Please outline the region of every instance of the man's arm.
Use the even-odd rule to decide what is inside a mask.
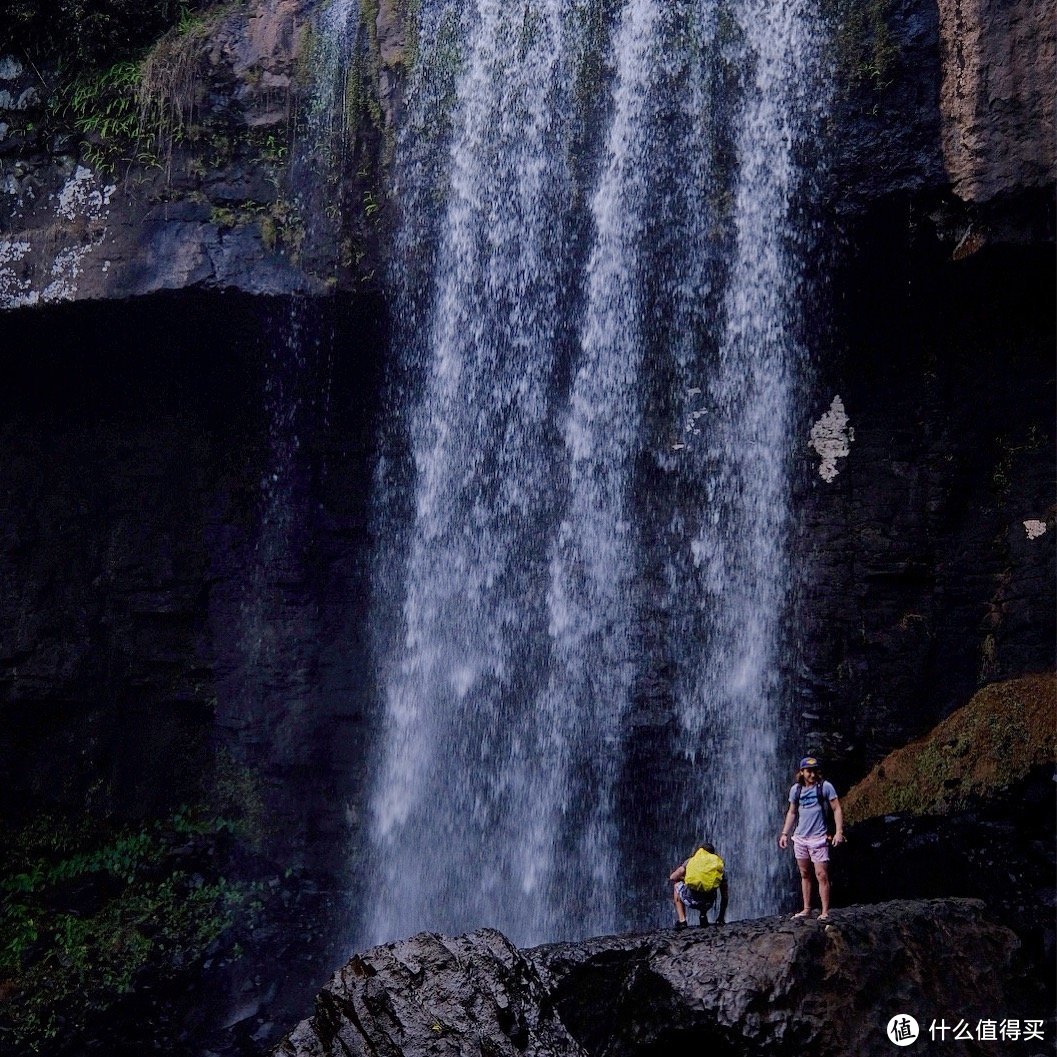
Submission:
[[[830,799],[830,804],[833,811],[835,826],[835,833],[830,842],[833,846],[844,842],[843,828],[843,820],[842,809],[838,798],[834,797]]]
[[[678,882],[684,880],[686,869],[686,861],[672,871],[669,878],[671,882]]]
[[[786,848],[788,843],[788,837],[792,832],[795,825],[796,817],[796,806],[790,803],[782,825],[782,830],[778,838],[779,847]]]

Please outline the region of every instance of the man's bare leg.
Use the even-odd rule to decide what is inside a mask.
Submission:
[[[686,908],[678,893],[678,886],[673,886],[673,901],[677,916],[677,923],[686,924]]]
[[[803,909],[793,917],[808,917],[811,912],[812,882],[811,863],[809,859],[798,859],[796,861],[800,874]]]
[[[828,874],[828,863],[824,862],[818,862],[814,864],[816,877],[817,877],[821,904],[821,910],[820,919],[827,919],[829,914],[830,898],[831,886]]]

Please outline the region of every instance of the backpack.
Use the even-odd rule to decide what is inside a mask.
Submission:
[[[723,880],[724,868],[724,863],[721,857],[700,847],[687,862],[685,869],[685,884],[696,893],[706,894],[719,887]]]
[[[836,825],[833,810],[829,798],[824,795],[824,782],[818,784],[817,789],[818,800],[828,837],[834,836],[836,832]],[[803,787],[798,786],[795,802],[799,808],[800,795],[803,791]]]

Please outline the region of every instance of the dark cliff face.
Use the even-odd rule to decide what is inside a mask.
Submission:
[[[803,431],[813,450],[795,469],[797,595],[788,636],[798,657],[799,739],[834,762],[833,774],[845,787],[889,749],[921,734],[987,682],[1054,667],[1054,383],[1053,148],[1048,131],[1052,101],[1034,103],[1038,74],[1054,46],[1054,30],[1029,3],[987,18],[959,3],[891,2],[835,8],[836,85],[826,135],[827,165],[817,184],[826,219],[806,308],[815,328]]]
[[[87,1009],[52,1010],[41,996],[28,994],[0,1007],[0,1036],[18,1051],[40,1043],[36,1006],[61,1019],[64,1051],[101,1037],[113,1053],[142,1053],[147,1038],[174,1053],[208,1041],[219,1052],[255,1052],[296,1017],[324,974],[345,953],[340,925],[351,913],[349,845],[367,762],[369,678],[364,636],[373,448],[387,321],[381,301],[272,299],[206,292],[49,308],[8,317],[2,354],[8,384],[0,398],[2,545],[0,559],[0,752],[6,777],[0,800],[5,835],[22,853],[42,834],[43,861],[68,870],[79,847],[125,847],[129,836],[173,851],[124,864],[116,881],[99,862],[73,890],[62,879],[25,898],[47,940],[54,916],[74,914],[89,929],[107,913],[127,915],[134,936],[137,892],[165,892],[166,877],[206,894],[219,884],[216,916],[203,919],[196,934],[164,917],[149,936],[172,931],[177,953],[141,966],[128,954],[134,996],[99,982],[104,946],[83,953]],[[236,925],[226,928],[225,892],[236,900]],[[269,982],[250,1000],[244,991],[265,971]],[[0,973],[17,992],[20,977],[6,961]],[[204,832],[176,828],[189,811]],[[4,917],[5,943],[15,940]],[[29,947],[23,964],[38,963]]]
[[[13,315],[5,323],[2,488],[4,514],[2,647],[3,746],[8,775],[2,798],[7,819],[45,805],[82,804],[90,792],[95,808],[145,816],[169,809],[191,794],[186,760],[211,728],[263,776],[281,844],[302,850],[341,844],[349,777],[361,767],[364,699],[363,611],[367,598],[365,555],[377,389],[386,325],[381,303],[270,301],[218,294],[165,297]],[[311,801],[289,797],[290,785],[312,789]]]
[[[1053,261],[1048,249],[1021,246],[987,249],[966,260],[953,261],[927,216],[915,221],[915,203],[907,200],[850,229],[831,280],[835,304],[834,349],[815,366],[812,419],[817,422],[839,396],[852,438],[834,463],[836,475],[826,481],[817,453],[797,480],[798,592],[794,634],[801,645],[802,736],[844,769],[844,786],[884,752],[929,729],[983,684],[1019,674],[1052,669],[1054,552],[1053,381]]]

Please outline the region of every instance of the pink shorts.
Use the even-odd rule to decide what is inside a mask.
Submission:
[[[795,858],[803,860],[808,859],[816,863],[829,861],[829,842],[825,835],[803,837],[793,836],[793,846]]]

